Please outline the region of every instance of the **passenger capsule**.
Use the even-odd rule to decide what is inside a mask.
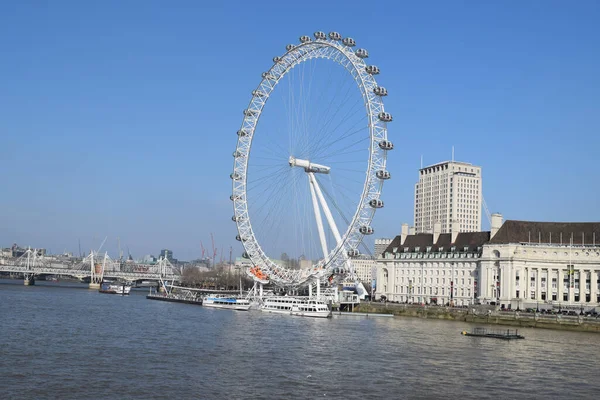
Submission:
[[[378,117],[381,121],[386,122],[391,122],[392,120],[392,116],[390,113],[384,112],[380,112],[378,115]]]
[[[238,220],[238,216],[237,218],[234,214],[234,216],[232,216],[232,221],[237,222]]]
[[[350,257],[356,257],[360,255],[360,253],[358,249],[352,249],[348,251],[347,254]]]
[[[342,39],[342,43],[346,46],[350,47],[354,47],[356,45],[355,40],[349,37]]]
[[[369,65],[365,67],[365,70],[368,74],[373,75],[378,75],[380,72],[378,67],[374,65]]]
[[[286,49],[288,52],[294,49],[295,47],[296,46],[292,44],[288,44],[286,47]]]
[[[279,63],[281,61],[281,57],[277,56],[273,58],[273,62],[275,63]]]
[[[356,56],[363,59],[368,58],[369,55],[367,50],[365,49],[358,49],[355,53]]]
[[[250,255],[246,252],[245,251],[242,255],[242,257],[246,259],[250,259]]]
[[[379,199],[373,199],[369,201],[369,205],[373,208],[382,208],[384,205],[383,201]]]
[[[321,31],[318,31],[314,33],[314,36],[316,40],[326,40],[327,37],[325,33]]]
[[[235,195],[231,194],[233,195],[230,195],[230,200],[233,201],[239,200],[240,196]]]
[[[240,137],[244,137],[248,135],[248,132],[246,130],[242,129],[237,131],[237,135]],[[244,114],[248,116],[250,114],[246,114],[246,111]],[[235,155],[234,156],[235,158]]]
[[[338,41],[342,39],[342,35],[337,32],[331,32],[329,33],[329,37],[331,40],[335,40]]]
[[[364,225],[366,226],[362,226],[359,228],[359,232],[364,235],[370,235],[374,233],[374,231],[372,227],[370,226]]]
[[[248,109],[244,110],[244,115],[247,116],[254,116],[258,115],[258,112],[255,110]]]
[[[238,173],[234,172],[235,173],[230,174],[230,178],[233,180],[238,180],[240,179],[240,175]]]
[[[373,89],[374,94],[375,94],[379,96],[387,96],[388,94],[387,89],[383,87],[379,87],[379,86]]]
[[[268,72],[264,72],[263,74],[262,72],[262,78],[265,79],[273,80],[274,79],[273,75],[269,74]]]
[[[387,140],[383,140],[379,142],[379,147],[384,150],[392,150],[394,147],[392,142]]]
[[[237,241],[245,242],[247,240],[246,237],[242,237],[239,235],[237,235],[236,238]]]
[[[300,42],[305,43],[312,41],[310,37],[305,35],[306,36],[302,36],[299,38]]]
[[[252,93],[253,96],[258,97],[265,97],[266,95],[265,93],[259,90],[254,90]]]
[[[376,173],[376,177],[383,180],[386,180],[391,178],[391,175],[389,171],[383,170],[378,170]]]

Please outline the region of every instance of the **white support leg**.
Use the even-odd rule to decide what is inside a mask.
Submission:
[[[320,284],[320,279],[317,279],[317,289],[316,287],[317,295],[317,299],[319,299],[321,295]]]
[[[263,296],[263,284],[261,283],[259,283],[260,287],[259,285],[260,293],[260,297],[262,300]]]
[[[317,199],[315,192],[315,188],[319,191],[318,185],[312,173],[308,173],[309,180],[309,184],[311,192],[312,201],[320,239],[321,244],[324,258],[328,259],[327,258],[329,252],[327,246],[325,234],[324,230],[320,211]]]
[[[316,192],[328,222],[338,245],[341,243],[341,236],[328,206],[316,179],[312,173],[309,173],[314,181],[314,184]],[[344,251],[343,255],[345,259],[345,263],[346,269],[350,272],[350,276],[354,279],[354,270],[350,260]]]
[[[312,298],[312,282],[309,282],[309,287],[308,285],[309,293],[309,297]]]
[[[308,173],[310,179],[313,184],[322,207],[329,225],[331,229],[336,240],[338,246],[341,242],[341,237],[339,231],[328,206],[326,202],[319,186],[313,173]]]

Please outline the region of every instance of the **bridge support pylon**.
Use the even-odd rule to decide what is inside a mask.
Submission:
[[[95,290],[99,290],[102,282],[108,256],[107,257],[107,253],[105,253],[103,262],[100,264],[98,259],[95,263],[93,250],[90,254],[90,266],[91,270],[90,279],[89,289]]]

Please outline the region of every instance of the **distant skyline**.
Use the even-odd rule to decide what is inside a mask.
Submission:
[[[283,2],[234,2],[222,3],[142,1],[88,3],[67,0],[45,4],[30,1],[0,3],[0,44],[4,56],[0,68],[0,172],[0,246],[21,245],[78,253],[78,240],[85,253],[108,237],[104,248],[117,255],[117,240],[137,258],[169,248],[177,259],[188,260],[201,257],[200,241],[209,250],[212,231],[217,249],[228,256],[232,245],[234,258],[242,253],[231,217],[231,155],[246,106],[262,72],[271,66],[273,57],[284,53],[286,45],[318,30],[350,36],[370,53],[369,61],[382,69],[378,80],[389,90],[385,105],[394,117],[388,132],[396,147],[387,160],[392,179],[385,184],[382,196],[386,206],[374,218],[375,237],[395,237],[404,221],[412,225],[414,189],[421,163],[427,165],[451,159],[453,145],[456,160],[482,166],[483,196],[492,212],[501,212],[505,219],[544,221],[599,221],[600,190],[597,163],[600,144],[600,3],[593,1],[476,2],[472,1],[380,2],[370,8],[365,2],[325,2],[316,9]],[[490,229],[484,217],[483,230]]]

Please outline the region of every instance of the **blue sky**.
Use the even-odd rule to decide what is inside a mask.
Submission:
[[[241,253],[231,215],[231,156],[244,109],[263,71],[270,67],[272,56],[283,54],[285,45],[317,30],[334,31],[353,37],[382,71],[378,81],[389,90],[385,108],[395,116],[388,133],[396,146],[387,164],[394,178],[384,187],[385,208],[373,220],[377,236],[395,236],[402,222],[412,222],[414,185],[422,154],[425,164],[449,159],[454,145],[457,159],[483,166],[483,192],[490,210],[511,219],[558,221],[597,221],[600,196],[598,158],[600,122],[600,3],[593,1],[512,1],[336,2],[263,2],[131,1],[94,2],[64,1],[0,2],[0,172],[0,245],[15,243],[76,252],[79,238],[85,250],[98,246],[106,235],[108,250],[116,254],[117,238],[137,257],[168,247],[182,260],[200,256],[200,240],[208,248],[212,231],[218,248],[233,246],[235,255]]]

